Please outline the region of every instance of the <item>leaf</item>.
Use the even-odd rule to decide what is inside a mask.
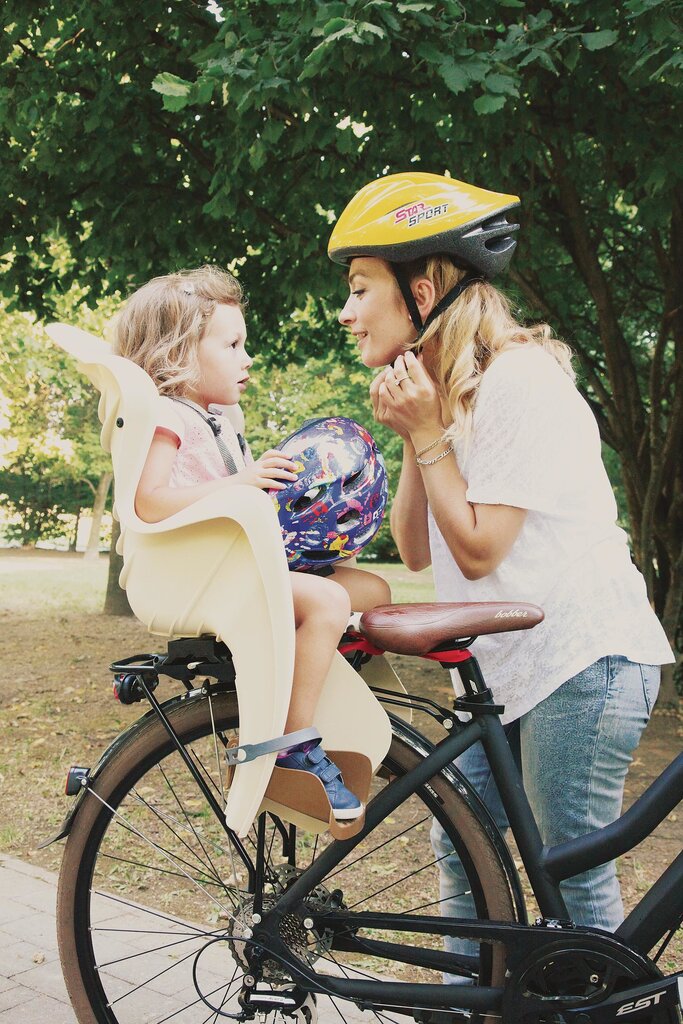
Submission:
[[[355,26],[354,22],[348,19],[339,17],[336,17],[329,20],[323,29],[323,36],[326,38],[334,34],[338,33],[345,28],[349,27],[353,30]]]
[[[581,39],[585,47],[590,51],[594,51],[606,48],[613,45],[618,40],[618,33],[614,30],[602,30],[595,32],[582,34]]]
[[[188,95],[192,87],[192,83],[168,72],[162,72],[156,76],[152,83],[152,90],[160,93],[165,96],[183,97]]]
[[[419,57],[426,60],[431,63],[438,63],[453,58],[447,58],[445,54],[435,45],[429,41],[424,40],[419,42],[415,48],[415,54]]]
[[[487,94],[477,98],[474,103],[474,108],[477,113],[483,115],[493,113],[501,109],[506,104],[506,97],[499,95],[495,96]]]
[[[524,0],[498,0],[500,6],[504,7],[513,8],[523,8],[525,5]]]
[[[463,66],[456,64],[452,58],[449,58],[439,65],[438,71],[443,80],[451,92],[457,95],[465,90],[469,82],[469,78]]]
[[[494,72],[487,75],[484,81],[484,85],[488,92],[517,96],[519,94],[517,86],[514,80],[511,76]]]
[[[357,26],[357,31],[360,33],[371,33],[383,39],[386,35],[386,31],[380,27],[367,22],[360,22]]]
[[[397,9],[399,13],[419,13],[425,11],[432,10],[435,4],[433,3],[403,2],[397,3]]]

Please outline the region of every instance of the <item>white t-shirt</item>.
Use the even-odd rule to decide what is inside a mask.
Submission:
[[[602,460],[598,428],[590,408],[555,359],[540,347],[530,344],[502,353],[483,374],[477,397],[469,446],[456,444],[455,456],[467,485],[466,499],[471,503],[504,504],[529,510],[513,547],[495,571],[480,580],[468,581],[457,566],[430,512],[429,521],[430,544],[437,597],[439,601],[531,601],[543,608],[546,620],[531,630],[480,637],[472,647],[495,699],[505,705],[504,723],[518,718],[578,672],[605,655],[621,655],[636,663],[663,664],[674,660],[667,638],[648,602],[644,580],[631,561],[625,533],[616,525],[617,505]]]

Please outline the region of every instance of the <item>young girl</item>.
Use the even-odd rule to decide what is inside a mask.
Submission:
[[[338,319],[355,335],[364,364],[382,368],[370,387],[376,418],[403,437],[403,467],[391,514],[392,532],[405,565],[416,570],[432,564],[440,601],[531,601],[545,609],[545,622],[523,634],[482,636],[474,647],[486,680],[519,735],[524,784],[545,844],[555,845],[612,822],[620,812],[627,768],[658,692],[660,665],[673,659],[666,637],[649,605],[643,579],[631,562],[625,534],[616,524],[616,504],[601,458],[600,438],[592,412],[575,387],[569,349],[544,324],[529,328],[516,321],[504,296],[489,282],[512,257],[516,227],[505,216],[520,200],[437,175],[407,172],[382,178],[362,188],[341,214],[329,244],[330,257],[348,266],[350,295]],[[614,862],[561,883],[565,902],[575,922],[614,930],[623,918]],[[438,824],[431,833],[440,863],[447,914],[471,917],[472,904],[458,860]],[[507,825],[481,744],[474,745],[457,761],[502,826]]]
[[[246,333],[240,285],[229,273],[210,267],[156,278],[133,294],[117,318],[115,330],[115,352],[139,364],[151,377],[172,414],[173,429],[161,426],[156,430],[136,492],[136,512],[146,523],[163,520],[208,494],[237,483],[265,489],[285,489],[285,481],[296,481],[295,465],[276,450],[269,450],[255,461],[221,407],[236,407],[247,387],[252,360],[245,349]],[[340,566],[327,578],[297,572],[291,574],[296,634],[293,686],[285,733],[294,732],[311,726],[322,687],[351,610],[361,611],[390,601],[389,587],[381,578],[361,570]],[[278,767],[310,771],[322,781],[337,819],[358,818],[363,806],[344,785],[340,772],[316,741],[297,745],[278,755]]]

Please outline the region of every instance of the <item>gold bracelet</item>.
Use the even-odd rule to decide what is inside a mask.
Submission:
[[[443,452],[434,458],[429,460],[423,460],[416,455],[416,462],[418,466],[429,466],[434,464],[438,462],[454,451],[451,445]]]
[[[442,434],[442,436],[425,447],[419,451],[415,453],[417,459],[435,447],[440,443],[446,443]]]

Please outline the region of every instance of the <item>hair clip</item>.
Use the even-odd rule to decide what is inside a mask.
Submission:
[[[185,282],[180,285],[180,289],[184,294],[189,295],[195,294],[195,286],[190,282]]]

